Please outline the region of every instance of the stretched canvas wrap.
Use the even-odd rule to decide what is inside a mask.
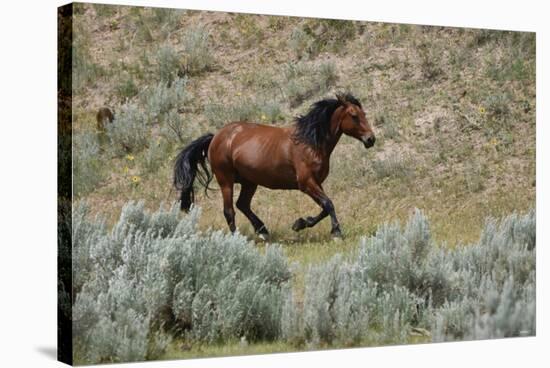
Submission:
[[[58,190],[58,359],[75,365],[268,353],[531,336],[536,335],[535,280],[535,33],[187,10],[89,4],[60,6],[58,16],[59,181]]]

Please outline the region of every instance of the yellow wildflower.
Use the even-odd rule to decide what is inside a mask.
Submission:
[[[484,107],[482,106],[480,107],[479,108],[479,113],[481,114],[485,114],[486,111]]]
[[[261,117],[262,120],[267,120],[267,118],[265,114],[262,114]]]
[[[492,146],[496,146],[498,143],[498,142],[496,138],[492,138],[490,141],[490,143]]]
[[[134,156],[129,154],[126,156],[127,160],[132,161],[134,160]]]
[[[125,166],[127,167],[124,167],[124,172],[126,175],[129,171],[129,167]]]
[[[132,179],[131,179],[134,184],[136,184],[140,182],[140,177],[138,176],[133,176]]]

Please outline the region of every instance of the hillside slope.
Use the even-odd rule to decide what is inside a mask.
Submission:
[[[485,218],[529,209],[535,202],[535,34],[480,30],[221,13],[79,4],[75,13],[74,84],[73,116],[75,131],[75,192],[78,201],[86,200],[93,213],[102,213],[114,222],[123,204],[130,199],[143,200],[149,209],[178,199],[171,187],[173,159],[181,147],[194,138],[234,120],[247,119],[268,124],[291,124],[294,116],[306,111],[311,103],[340,91],[350,91],[361,101],[379,139],[373,149],[366,151],[358,142],[344,136],[334,152],[325,189],[334,202],[347,239],[335,249],[330,242],[328,222],[298,234],[289,230],[295,218],[319,211],[302,193],[258,190],[252,206],[273,233],[274,240],[288,245],[287,254],[308,262],[352,247],[357,237],[373,232],[380,223],[407,219],[415,208],[422,208],[430,219],[434,238],[450,245],[477,240]],[[209,198],[199,194],[198,204],[203,207],[202,228],[226,229],[219,192],[213,192]],[[116,121],[105,133],[96,131],[95,113],[104,104],[115,109]],[[242,233],[251,234],[252,228],[240,213],[236,222]]]

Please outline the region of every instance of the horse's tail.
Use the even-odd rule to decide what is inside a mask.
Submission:
[[[212,175],[209,170],[207,164],[207,159],[208,149],[214,135],[209,133],[204,135],[192,142],[179,153],[174,164],[174,185],[176,189],[181,190],[181,210],[188,211],[191,205],[194,201],[194,191],[193,184],[196,177],[197,177],[201,185],[205,187],[205,191],[209,189],[208,186],[212,179]]]

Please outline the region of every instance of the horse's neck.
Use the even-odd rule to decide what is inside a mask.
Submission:
[[[333,134],[332,134],[327,142],[326,146],[324,150],[326,155],[328,159],[329,158],[338,142],[341,137],[342,133],[341,131],[337,131]]]
[[[328,159],[339,141],[342,135],[342,131],[340,128],[340,115],[342,109],[338,108],[333,115],[330,124],[330,136],[327,142],[325,149],[325,153]]]

